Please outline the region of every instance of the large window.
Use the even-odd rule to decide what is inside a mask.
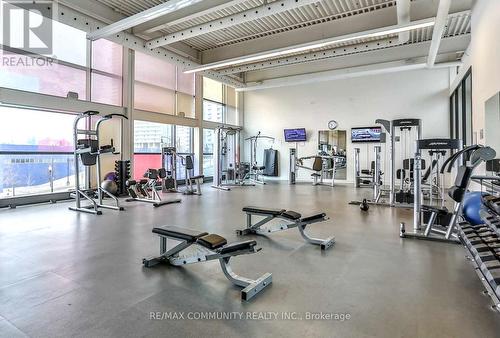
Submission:
[[[144,174],[148,169],[153,168],[157,169],[163,167],[161,159],[161,152],[162,146],[173,146],[173,125],[157,123],[136,120],[134,123],[134,178],[138,179],[142,178]]]
[[[203,78],[203,119],[206,121],[217,122],[227,124],[238,125],[237,96],[234,88],[224,85],[221,83],[208,78]]]
[[[195,78],[193,74],[185,74],[175,66],[157,58],[142,53],[136,52],[135,65],[135,108],[142,110],[180,116],[191,118],[195,117],[194,103],[195,89]]]
[[[478,141],[473,137],[472,114],[472,73],[470,69],[464,77],[450,98],[450,127],[451,137],[454,138],[462,139],[465,145],[470,145]]]
[[[86,70],[56,63],[51,63],[45,60],[36,62],[34,58],[5,50],[0,52],[0,56],[4,62],[0,62],[0,87],[3,87],[57,96],[66,97],[69,91],[78,93],[80,99],[87,99],[86,86]]]
[[[215,167],[214,158],[214,153],[216,138],[215,131],[211,129],[204,129],[203,132],[203,174],[207,177],[213,177],[214,173],[214,165]]]
[[[18,49],[5,46],[0,51],[0,56],[2,60],[0,64],[0,87],[3,87],[51,95],[66,97],[69,91],[78,93],[80,99],[86,100],[88,96],[86,90],[87,46],[86,33],[74,28],[56,21],[52,21],[53,33],[53,54],[57,60],[43,57],[32,57],[24,54]],[[30,12],[33,21],[39,14]],[[19,47],[15,41],[12,47]]]
[[[180,156],[185,156],[187,155],[192,156],[196,167],[196,162],[193,150],[193,128],[184,126],[175,126],[175,144],[177,152]],[[177,179],[181,180],[185,178],[185,169],[182,164],[181,158],[179,156],[178,161],[178,166]]]
[[[141,121],[134,121],[134,175],[135,179],[140,179],[148,169],[153,168],[158,169],[164,166],[161,155],[162,147],[171,146],[176,147],[177,153],[181,156],[189,155],[194,156],[193,147],[193,128],[189,127]],[[186,175],[179,156],[177,167],[177,179],[184,179]]]
[[[0,117],[2,122],[0,126],[0,198],[6,198],[27,195],[68,191],[74,188],[73,127],[74,115],[23,109],[0,107]],[[16,129],[11,126],[22,126]]]
[[[91,83],[91,100],[94,102],[109,104],[118,106],[122,106],[122,83],[123,61],[123,47],[110,41],[103,39],[92,42],[92,60]]]

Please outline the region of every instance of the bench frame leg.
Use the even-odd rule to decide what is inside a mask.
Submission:
[[[257,279],[255,280],[240,276],[234,273],[230,265],[230,257],[228,257],[219,259],[222,270],[227,279],[233,283],[233,284],[244,288],[241,292],[241,300],[248,301],[271,284],[272,282],[272,274],[266,273]]]
[[[305,241],[311,244],[320,246],[321,250],[326,250],[332,247],[335,242],[335,237],[329,237],[325,239],[315,238],[309,235],[305,230],[308,225],[325,221],[329,218],[320,219],[308,222],[304,222],[300,220],[293,222],[279,216],[256,214],[246,212],[246,218],[247,228],[243,230],[236,230],[236,235],[243,236],[251,234],[266,235],[277,232],[288,230],[294,228],[298,228],[301,235]],[[292,223],[281,223],[262,228],[262,226],[277,218],[285,220]],[[254,224],[252,224],[252,215],[266,217]]]

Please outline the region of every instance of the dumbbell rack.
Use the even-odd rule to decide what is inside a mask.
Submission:
[[[128,192],[126,183],[131,177],[131,164],[130,160],[125,160],[127,161],[115,161],[115,169],[116,177],[115,181],[118,187],[118,190],[117,195],[120,196],[128,196]]]
[[[469,225],[468,223],[460,223],[459,230],[460,237],[468,253],[467,257],[473,265],[477,274],[487,291],[486,292],[491,298],[493,302],[492,308],[500,312],[500,199],[490,196],[483,199],[483,206],[480,212],[481,219],[483,220],[484,224],[476,226]]]

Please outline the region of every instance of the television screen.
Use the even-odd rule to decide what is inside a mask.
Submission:
[[[303,142],[307,141],[306,133],[306,129],[304,128],[300,128],[298,129],[285,129],[284,131],[285,137],[285,141],[288,142]]]
[[[381,131],[382,133],[381,127],[366,127],[362,128],[352,128],[351,133],[351,138],[352,142],[380,142],[381,140]]]

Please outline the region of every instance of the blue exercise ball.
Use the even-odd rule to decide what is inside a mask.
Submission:
[[[479,212],[481,208],[482,204],[482,196],[487,194],[483,192],[484,193],[477,191],[473,192],[469,192],[465,194],[463,202],[463,215],[464,219],[472,225],[478,225],[484,223],[481,219]]]

